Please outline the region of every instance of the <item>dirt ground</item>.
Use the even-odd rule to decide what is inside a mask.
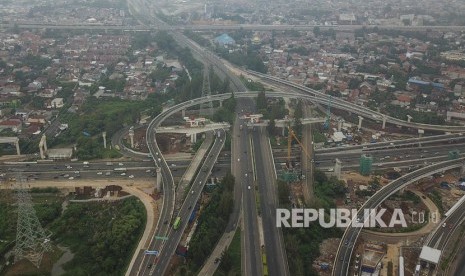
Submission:
[[[326,263],[330,265],[330,267],[332,267],[337,250],[340,242],[340,238],[330,238],[332,239],[327,239],[323,241],[320,245],[320,256],[314,261],[313,266],[320,276],[330,276],[331,274],[331,268],[327,270],[322,269],[320,266],[321,263]]]

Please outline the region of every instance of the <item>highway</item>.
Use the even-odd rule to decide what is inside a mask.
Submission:
[[[364,209],[373,209],[377,207],[390,196],[398,191],[402,188],[416,181],[433,174],[463,166],[465,158],[459,158],[459,159],[442,162],[422,168],[407,174],[391,182],[381,189],[365,202],[363,206],[358,210],[357,218],[361,218],[363,221],[363,215]],[[363,227],[353,227],[351,224],[345,231],[338,248],[333,267],[332,275],[342,276],[349,275],[349,269],[354,245]]]
[[[426,243],[427,246],[443,251],[448,244],[451,248],[453,245],[449,243],[455,243],[455,241],[450,239],[453,233],[457,231],[460,227],[465,219],[465,204],[462,202],[455,210],[441,221],[438,225],[434,232],[432,232],[429,238]],[[434,275],[438,268],[436,265],[435,269],[430,269],[430,275]],[[440,262],[446,257],[442,251]],[[459,269],[464,269],[463,263]],[[463,275],[461,274],[455,274],[458,275]]]
[[[376,111],[374,111],[366,107],[355,104],[336,97],[332,97],[331,104],[332,107],[351,112],[361,116],[367,119],[378,121],[386,120],[386,122],[396,125],[419,129],[428,130],[450,132],[465,132],[465,126],[434,125],[411,122],[392,117]],[[266,81],[286,85],[287,87],[291,87],[308,95],[316,96],[313,101],[324,105],[328,104],[330,95],[324,93],[295,83],[272,76],[249,70],[244,72],[259,77],[262,81]]]
[[[289,275],[289,271],[283,236],[281,228],[276,227],[276,209],[278,205],[276,182],[277,177],[274,165],[270,142],[265,127],[255,127],[252,134],[254,153],[255,157],[256,177],[256,181],[260,195],[260,216],[262,220],[264,239],[264,245],[268,267],[268,272],[270,276],[284,276]]]
[[[185,25],[160,25],[158,24],[149,26],[143,25],[134,26],[126,25],[109,25],[83,24],[79,25],[75,24],[40,22],[33,22],[29,23],[23,22],[13,22],[18,28],[31,29],[44,29],[83,30],[118,30],[134,32],[147,32],[159,30],[172,31],[194,30],[199,31],[214,31],[239,30],[239,29],[255,31],[283,31],[287,30],[306,31],[313,31],[314,27],[318,27],[322,30],[329,29],[334,29],[338,31],[353,31],[364,27],[369,28],[388,29],[408,31],[462,31],[464,26],[410,26],[388,25],[339,25],[335,26],[315,25],[289,25],[285,24],[279,25],[241,24],[237,24]],[[0,28],[10,28],[11,24],[0,24]]]
[[[194,207],[200,197],[203,189],[209,178],[212,169],[225,143],[225,130],[220,130],[220,137],[215,136],[215,140],[204,162],[201,169],[193,181],[187,196],[180,209],[178,214],[176,216],[181,218],[181,222],[179,228],[176,230],[170,227],[168,233],[164,236],[168,237],[167,241],[162,243],[160,247],[150,248],[150,250],[156,250],[160,252],[157,257],[153,256],[147,261],[147,265],[140,274],[145,275],[164,275],[172,256],[173,256],[182,236]],[[153,264],[152,269],[149,268],[149,264]]]

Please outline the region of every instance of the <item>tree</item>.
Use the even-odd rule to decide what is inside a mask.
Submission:
[[[256,100],[256,104],[257,110],[260,110],[267,109],[267,103],[266,96],[264,91],[262,91],[258,93]]]
[[[321,34],[321,30],[319,26],[315,26],[313,29],[313,33],[315,37],[317,37]]]
[[[275,135],[276,129],[276,123],[274,117],[271,117],[270,121],[269,119],[269,126],[268,124],[267,129],[270,135]]]

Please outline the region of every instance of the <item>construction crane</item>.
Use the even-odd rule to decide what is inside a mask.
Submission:
[[[305,148],[297,137],[295,133],[289,125],[288,127],[288,144],[287,165],[287,171],[285,172],[281,175],[281,179],[287,182],[295,181],[298,177],[298,176],[295,172],[291,171],[291,146],[294,138],[302,149],[306,156],[310,161],[310,163],[312,159],[306,148]]]
[[[287,158],[288,164],[290,164],[291,154],[291,149],[292,139],[295,139],[302,149],[309,160],[313,159],[311,157],[304,146],[302,144],[295,134],[295,133],[289,125],[288,127],[288,154]]]
[[[328,107],[326,119],[325,123],[323,125],[324,129],[328,129],[330,125],[331,115],[331,109],[332,95],[330,95],[328,101]]]

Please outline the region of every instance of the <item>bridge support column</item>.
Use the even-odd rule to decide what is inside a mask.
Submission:
[[[460,172],[462,176],[465,174],[465,163],[463,163],[461,167],[461,172]]]
[[[106,133],[107,132],[103,132],[102,134],[104,146],[105,150],[107,148]]]
[[[410,123],[412,118],[414,118],[412,116],[408,115],[407,116],[407,122]]]
[[[341,175],[342,162],[338,159],[340,158],[336,158],[334,169],[334,173],[338,180],[339,179],[340,181]]]
[[[161,190],[162,184],[161,186],[162,180],[161,169],[162,168],[158,167],[156,169],[156,185],[155,189],[156,188],[159,193]]]
[[[211,177],[211,184],[215,184],[214,177]]]
[[[16,149],[17,155],[18,155],[22,154],[20,153],[19,140],[15,142]]]
[[[385,116],[383,116],[382,127],[383,131],[385,129],[386,121],[387,117]]]
[[[223,101],[221,99],[219,102],[219,107],[222,107],[223,105]]]
[[[424,133],[424,130],[422,129],[418,129],[419,138],[421,138]]]
[[[192,144],[196,143],[197,139],[196,138],[196,134],[194,133],[195,134],[191,134],[191,142]]]
[[[282,135],[284,138],[285,134],[285,127],[282,127]]]
[[[364,118],[362,116],[358,116],[359,120],[358,125],[358,130],[360,130],[362,126],[362,122]]]
[[[131,148],[134,148],[134,130],[132,126],[129,130],[129,135],[131,144]]]
[[[40,155],[41,159],[45,159],[45,155],[47,151],[46,137],[45,134],[43,134],[39,143],[39,147]]]
[[[182,109],[181,112],[182,118],[184,118],[186,114],[186,110],[184,109]]]
[[[342,122],[343,124],[342,120],[338,120],[337,124],[337,128],[338,132],[340,132],[342,128]]]

